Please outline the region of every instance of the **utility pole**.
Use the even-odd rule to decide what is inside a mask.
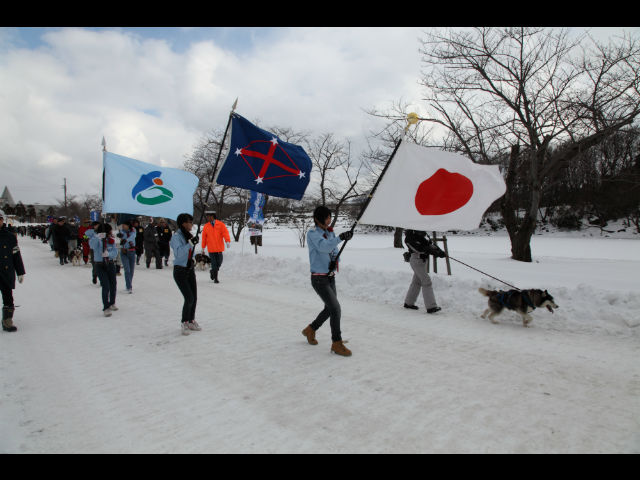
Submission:
[[[66,178],[64,178],[64,183],[63,187],[64,191],[64,200],[65,214],[66,216],[67,202],[67,191]]]

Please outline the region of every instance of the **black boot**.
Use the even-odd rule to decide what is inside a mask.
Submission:
[[[218,279],[218,271],[216,271],[214,277],[214,283],[220,283]]]
[[[418,308],[418,306],[414,305],[409,305],[405,303],[404,306],[404,308],[408,309],[412,309],[417,310]]]
[[[2,310],[2,330],[9,332],[13,332],[17,331],[17,327],[13,325],[12,319],[15,308],[11,307],[4,306]]]

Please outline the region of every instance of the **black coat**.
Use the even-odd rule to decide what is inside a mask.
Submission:
[[[412,231],[407,231],[405,238],[405,243],[411,253],[415,253],[420,254],[421,258],[426,259],[429,255],[442,256],[443,254],[442,250],[434,244],[423,235],[417,234]]]
[[[71,234],[69,229],[66,224],[56,224],[52,226],[52,232],[54,248],[58,249],[66,245],[69,239]]]
[[[18,245],[17,238],[15,234],[9,231],[7,227],[3,226],[0,230],[0,283],[5,287],[15,288],[15,281],[16,275],[24,275],[25,271],[23,262]]]
[[[172,235],[171,229],[167,226],[163,227],[158,226],[157,228],[158,236],[158,240],[160,244],[164,244],[169,245]]]

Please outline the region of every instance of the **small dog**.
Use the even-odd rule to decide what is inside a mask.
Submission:
[[[194,259],[196,263],[196,268],[197,268],[202,271],[206,270],[208,265],[210,265],[211,261],[210,257],[208,255],[201,253],[195,255]]]
[[[82,247],[78,247],[76,248],[70,252],[69,256],[71,260],[73,266],[81,266],[81,263],[83,259],[83,252]]]
[[[517,312],[522,318],[524,327],[528,327],[529,323],[534,319],[528,314],[536,308],[546,307],[553,314],[553,308],[559,308],[550,294],[545,290],[535,289],[502,291],[490,290],[479,288],[478,291],[483,295],[489,297],[488,302],[488,307],[480,317],[487,318],[494,324],[499,323],[493,318],[502,312],[505,308]]]

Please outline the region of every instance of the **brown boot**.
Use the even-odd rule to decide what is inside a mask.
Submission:
[[[2,324],[2,330],[9,332],[13,332],[17,331],[17,327],[13,325],[12,319],[14,311],[14,308],[8,307],[3,307]]]
[[[303,335],[307,337],[307,340],[309,344],[313,345],[317,345],[318,343],[316,339],[315,338],[315,330],[310,326],[312,325],[308,325],[302,332]]]
[[[337,341],[332,343],[331,351],[339,355],[346,356],[351,356],[352,352],[344,346],[344,345],[343,341]]]

